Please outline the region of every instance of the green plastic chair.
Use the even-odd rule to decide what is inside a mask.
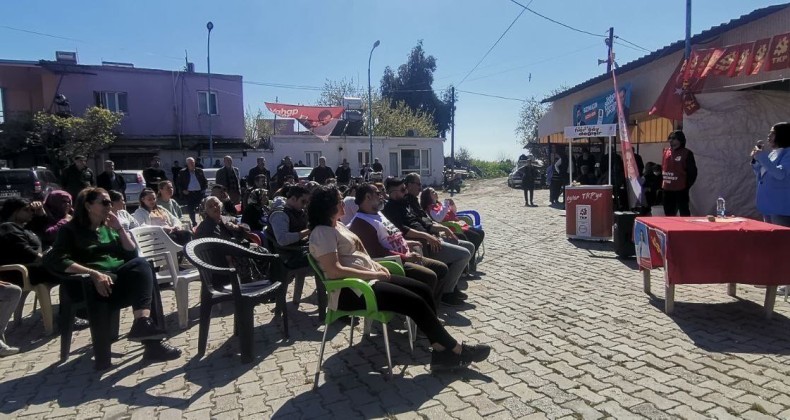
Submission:
[[[315,375],[314,388],[318,386],[326,341],[329,326],[339,318],[347,316],[351,318],[351,330],[349,346],[353,345],[354,323],[354,318],[364,318],[366,322],[365,335],[367,335],[369,326],[368,322],[377,321],[381,323],[383,332],[388,365],[389,377],[392,378],[392,364],[388,336],[387,323],[395,316],[394,312],[378,310],[375,294],[367,281],[357,278],[327,279],[325,275],[312,255],[308,255],[309,262],[316,274],[324,284],[326,291],[330,298],[324,322],[325,326]],[[361,293],[365,301],[365,309],[350,311],[338,310],[336,300],[331,298],[333,294],[339,293],[344,288],[351,288]],[[401,265],[392,261],[377,261],[389,270],[391,274],[403,276],[405,272]],[[412,322],[407,316],[406,323],[411,351],[413,352],[413,337],[416,332],[412,328]]]

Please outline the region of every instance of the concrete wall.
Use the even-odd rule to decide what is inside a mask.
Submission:
[[[335,169],[345,157],[350,164],[352,175],[358,175],[361,168],[358,157],[358,153],[368,151],[370,146],[368,137],[331,137],[328,142],[324,142],[314,136],[308,135],[291,135],[287,136],[274,136],[272,140],[274,148],[270,159],[267,155],[267,167],[271,169],[276,168],[282,158],[289,155],[295,163],[301,160],[307,164],[306,152],[317,152],[327,158],[327,165]],[[423,182],[434,184],[441,182],[444,162],[443,153],[443,138],[404,138],[373,137],[373,157],[379,159],[384,168],[384,176],[395,175],[401,175],[390,163],[390,153],[398,153],[405,149],[430,149],[430,171],[423,175]]]
[[[208,116],[198,114],[198,91],[207,90],[207,77],[203,74],[140,69],[92,66],[89,71],[96,74],[66,74],[58,90],[69,98],[73,114],[81,115],[87,107],[95,106],[94,91],[127,92],[128,112],[121,124],[121,130],[125,137],[137,138],[175,136],[179,133],[184,136],[208,136]],[[217,95],[218,115],[212,116],[212,132],[215,137],[242,139],[244,135],[242,80],[240,76],[230,76],[212,75],[212,89]],[[59,75],[45,75],[47,86],[57,85]]]

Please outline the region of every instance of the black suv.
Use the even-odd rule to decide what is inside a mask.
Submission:
[[[6,168],[0,168],[0,205],[9,197],[21,197],[33,200],[42,200],[53,190],[61,189],[58,178],[49,170],[44,167],[26,168],[25,169],[17,168],[12,169]]]

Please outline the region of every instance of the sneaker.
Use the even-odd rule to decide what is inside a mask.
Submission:
[[[443,351],[432,350],[431,355],[431,361],[430,368],[431,372],[448,371],[454,370],[460,368],[466,367],[469,364],[464,365],[460,354],[455,354],[450,348]]]
[[[141,342],[144,340],[160,340],[166,338],[166,332],[156,326],[150,317],[140,317],[135,320],[127,337],[128,340],[137,342]]]
[[[73,330],[76,331],[83,330],[89,327],[90,325],[88,320],[82,318],[76,317],[75,317],[73,325]]]
[[[466,300],[468,297],[468,295],[456,288],[452,294],[454,297],[460,300]]]
[[[783,286],[779,286],[777,289],[777,294],[783,295],[785,294],[789,286],[785,285]]]
[[[143,354],[144,359],[152,361],[165,361],[174,360],[180,358],[182,351],[170,345],[163,341],[149,341],[143,344],[146,346]]]
[[[440,302],[442,305],[454,307],[460,306],[464,304],[463,300],[462,300],[457,297],[456,297],[454,293],[446,293],[448,294],[443,294],[440,300]]]
[[[5,357],[10,356],[16,354],[20,352],[20,348],[12,347],[7,344],[3,341],[0,341],[0,357]]]
[[[480,344],[472,345],[462,344],[462,351],[460,355],[461,360],[463,365],[468,365],[473,362],[480,362],[486,360],[490,354],[491,348],[490,346],[484,344]]]

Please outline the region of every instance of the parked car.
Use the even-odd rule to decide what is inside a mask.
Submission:
[[[49,170],[45,167],[36,167],[32,168],[0,168],[0,206],[7,198],[16,197],[26,198],[30,200],[43,200],[48,195],[50,191],[61,189],[58,178]]]
[[[526,161],[521,160],[508,176],[507,184],[509,187],[518,189],[522,188],[522,173],[518,170],[526,164]],[[546,169],[542,162],[538,160],[533,161],[533,166],[537,169],[538,175],[535,180],[535,188],[539,189],[547,187],[546,173]]]
[[[127,206],[131,207],[135,207],[139,206],[139,194],[145,187],[145,182],[142,174],[142,170],[116,170],[116,174],[121,175],[126,183],[126,188],[124,192]]]
[[[220,168],[204,168],[203,173],[207,180],[207,192],[210,196],[211,189],[216,183],[216,174]]]
[[[296,172],[298,176],[298,181],[307,181],[309,174],[312,172],[313,168],[311,167],[293,167]]]

